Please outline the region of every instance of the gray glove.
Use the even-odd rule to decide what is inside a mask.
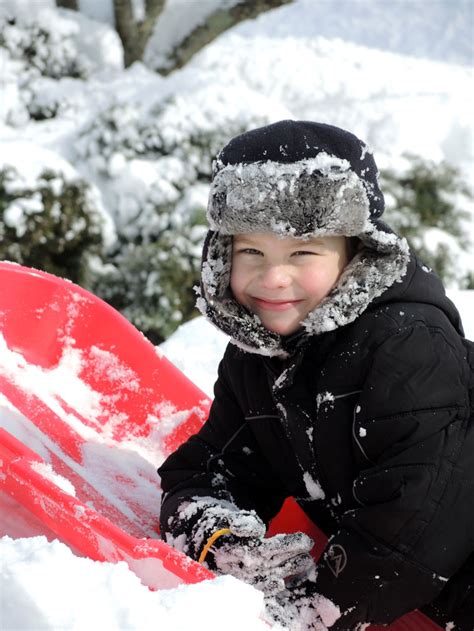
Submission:
[[[289,583],[286,589],[272,595],[266,595],[265,602],[265,611],[267,616],[272,622],[277,623],[293,631],[327,631],[341,616],[340,610],[332,601],[317,593],[315,583],[316,571],[312,577],[302,581],[296,580]]]
[[[314,567],[314,562],[310,554],[313,542],[305,533],[293,533],[291,534],[280,534],[267,539],[253,537],[249,538],[236,536],[222,537],[222,542],[214,551],[214,560],[216,567],[219,572],[231,575],[253,585],[268,595],[278,593],[285,589],[285,579],[305,574]]]
[[[185,510],[188,514],[197,511],[201,513],[192,531],[192,547],[195,551],[194,557],[198,559],[211,536],[222,529],[229,530],[217,539],[210,548],[205,558],[207,565],[219,573],[231,575],[253,585],[267,594],[274,594],[286,588],[285,579],[304,575],[314,567],[314,562],[310,554],[313,542],[305,533],[281,534],[265,539],[266,526],[254,511],[239,510],[236,506],[229,502],[207,498],[200,498],[186,506]]]

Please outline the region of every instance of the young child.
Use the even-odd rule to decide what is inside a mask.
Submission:
[[[417,607],[454,629],[474,630],[474,419],[472,415],[472,346],[465,339],[458,314],[435,274],[418,260],[405,241],[380,220],[385,205],[373,156],[362,141],[340,128],[312,122],[283,121],[239,135],[222,150],[215,161],[208,211],[210,226],[203,253],[200,310],[232,339],[221,362],[210,417],[200,431],[171,455],[159,469],[164,493],[161,514],[161,530],[167,541],[218,572],[232,574],[264,590],[270,614],[293,629],[353,630],[369,622],[387,624]],[[267,524],[290,495],[330,538],[324,554],[314,569],[309,552],[313,543],[302,533],[264,538]]]

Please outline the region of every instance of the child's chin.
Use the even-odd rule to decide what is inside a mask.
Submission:
[[[299,323],[291,324],[286,325],[282,324],[281,325],[277,324],[265,325],[267,329],[276,334],[283,336],[288,336],[297,331],[299,327]]]

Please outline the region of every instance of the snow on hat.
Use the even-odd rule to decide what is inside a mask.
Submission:
[[[207,214],[210,227],[204,245],[197,307],[212,323],[230,336],[232,342],[245,351],[265,355],[287,355],[285,339],[266,329],[256,317],[236,301],[230,289],[233,243],[233,234],[272,231],[283,237],[288,236],[304,238],[329,235],[358,236],[363,246],[348,264],[334,288],[300,325],[306,336],[317,335],[352,323],[374,300],[406,274],[410,254],[406,241],[393,232],[380,218],[384,209],[384,199],[378,183],[378,171],[372,155],[365,144],[354,135],[337,127],[314,122],[285,120],[244,133],[232,139],[218,155],[214,164]]]
[[[341,234],[353,237],[367,230],[369,222],[381,216],[384,209],[384,199],[378,183],[378,170],[372,154],[366,145],[352,133],[330,125],[315,122],[286,120],[252,130],[235,137],[222,149],[213,165],[213,180],[209,196],[208,217],[211,229],[228,235],[243,232],[262,232],[271,230],[285,236],[306,236],[318,234]]]

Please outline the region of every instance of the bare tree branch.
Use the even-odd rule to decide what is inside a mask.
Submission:
[[[57,7],[62,8],[78,11],[78,4],[77,0],[56,0],[56,3]]]
[[[131,0],[113,0],[116,29],[124,47],[124,61],[126,67],[130,66],[133,62],[142,59],[143,54],[148,40],[152,33],[156,21],[163,10],[166,0],[146,0],[145,7],[145,16],[144,20],[136,23],[133,13]]]
[[[207,18],[205,23],[198,26],[168,54],[168,63],[164,67],[160,66],[154,69],[164,75],[184,66],[196,53],[222,33],[242,21],[255,18],[259,15],[269,10],[292,2],[294,0],[244,0],[230,9],[218,9]]]
[[[222,33],[242,21],[255,18],[259,15],[269,10],[289,3],[294,0],[240,0],[242,1],[229,9],[218,9],[207,18],[204,24],[198,26],[170,52],[166,66],[155,68],[158,72],[165,75],[185,65],[191,58],[196,53]],[[126,68],[134,62],[142,59],[147,44],[157,20],[163,11],[167,0],[145,0],[145,15],[142,21],[136,22],[133,12],[132,0],[113,0],[115,27],[124,47],[124,61]],[[78,0],[56,0],[56,6],[63,8],[78,10]]]

